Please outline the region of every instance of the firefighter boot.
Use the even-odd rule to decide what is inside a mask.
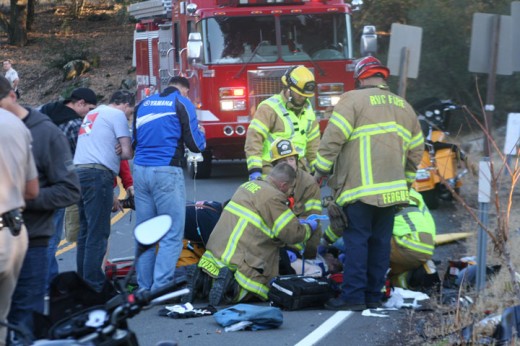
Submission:
[[[193,264],[186,267],[187,277],[187,288],[189,288],[190,292],[182,297],[181,300],[182,304],[188,303],[192,303],[204,290],[204,277],[207,276],[197,264]]]
[[[229,290],[234,290],[234,274],[228,267],[224,267],[220,269],[220,270],[217,278],[213,280],[213,284],[209,293],[209,304],[214,306],[218,306],[222,304],[230,303],[228,299],[227,300]]]

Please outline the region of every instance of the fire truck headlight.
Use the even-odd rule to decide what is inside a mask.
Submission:
[[[223,111],[229,111],[233,110],[233,101],[231,100],[221,100],[220,103],[222,112]]]
[[[221,100],[220,102],[221,110],[224,111],[241,111],[246,109],[246,102],[247,101],[238,99],[236,100]]]
[[[340,98],[340,96],[338,95],[330,95],[328,96],[319,96],[318,98],[319,106],[322,107],[326,107],[335,106],[338,102]]]
[[[334,96],[331,96],[331,105],[334,106],[339,102],[340,98],[340,96],[338,95]]]
[[[318,105],[321,107],[329,107],[334,106],[338,103],[340,96],[344,91],[344,87],[343,83],[321,83],[317,85],[318,95]]]

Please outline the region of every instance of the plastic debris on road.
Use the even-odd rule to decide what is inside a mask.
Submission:
[[[209,305],[207,307],[199,308],[194,308],[191,303],[187,303],[180,305],[166,306],[158,311],[158,315],[174,318],[189,318],[207,316],[215,314],[218,311],[213,306]]]
[[[170,306],[165,306],[165,309],[169,310],[171,312],[184,313],[188,311],[192,311],[194,308],[192,304],[190,303],[186,303],[186,304]]]
[[[371,317],[381,317],[385,318],[390,317],[386,314],[382,313],[375,313],[370,310],[370,309],[366,309],[362,311],[362,316]],[[377,311],[382,310],[380,311],[384,311],[384,309],[376,309]]]
[[[408,290],[399,287],[395,287],[392,291],[390,298],[382,305],[386,308],[400,308],[404,307],[416,309],[422,306],[417,302],[429,299],[429,296],[425,293]],[[407,301],[412,301],[409,303],[405,302]]]

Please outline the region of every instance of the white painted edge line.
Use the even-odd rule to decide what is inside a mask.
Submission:
[[[338,311],[327,320],[324,322],[317,328],[294,346],[308,346],[315,345],[322,339],[326,336],[333,330],[341,323],[352,315],[354,313],[351,311]]]

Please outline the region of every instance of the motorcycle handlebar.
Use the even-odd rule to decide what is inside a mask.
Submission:
[[[177,296],[189,293],[189,289],[185,289],[174,291],[176,285],[172,283],[153,291],[143,291],[128,295],[121,294],[113,298],[105,304],[105,310],[110,318],[110,324],[101,329],[86,335],[84,334],[76,335],[70,332],[70,327],[66,328],[65,334],[60,335],[60,339],[71,337],[82,337],[79,344],[87,343],[89,341],[95,340],[101,335],[111,335],[119,327],[121,322],[139,313],[142,307],[167,299],[173,298]],[[81,324],[85,321],[88,311],[83,311],[81,317]],[[74,319],[70,319],[65,325],[66,326],[75,324]]]
[[[154,299],[151,302],[151,304],[157,304],[167,300],[169,300],[189,293],[191,291],[187,288],[185,288],[180,290],[172,292]]]
[[[147,291],[137,292],[135,295],[136,300],[139,304],[140,305],[146,305],[150,304],[153,300],[157,298],[165,295],[171,292],[175,289],[176,284],[175,283],[171,283],[161,287],[156,290],[152,291]],[[176,293],[178,292],[174,292],[172,293]]]

